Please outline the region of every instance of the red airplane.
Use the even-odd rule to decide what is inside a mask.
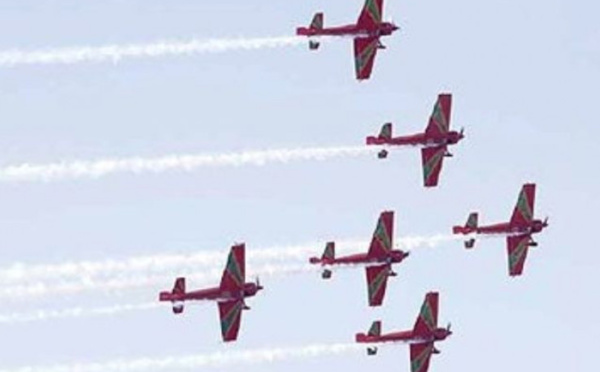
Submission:
[[[380,215],[376,228],[373,235],[369,250],[366,254],[357,254],[336,258],[335,255],[335,242],[328,242],[321,258],[315,257],[311,257],[308,261],[312,264],[318,264],[327,267],[338,265],[345,265],[360,264],[367,265],[366,270],[369,306],[380,306],[384,298],[387,284],[388,277],[397,275],[392,269],[392,264],[401,262],[410,254],[401,250],[393,250],[394,211],[384,211]],[[322,279],[329,279],[332,275],[332,270],[325,268],[322,274]]]
[[[427,127],[424,133],[417,134],[399,137],[392,137],[392,123],[388,123],[384,124],[378,136],[368,136],[366,139],[366,145],[391,146],[420,146],[422,155],[422,163],[424,178],[424,186],[431,187],[437,186],[439,177],[442,167],[442,162],[444,157],[451,157],[452,155],[448,150],[448,145],[454,145],[464,138],[464,131],[462,128],[460,132],[454,131],[450,131],[451,103],[452,98],[451,94],[439,94]],[[383,159],[387,157],[388,153],[387,149],[382,149],[378,154],[378,158]]]
[[[383,0],[366,0],[365,4],[356,24],[328,28],[324,28],[324,15],[320,12],[315,14],[309,27],[298,27],[296,31],[296,35],[309,37],[309,50],[318,50],[320,43],[313,38],[320,36],[351,36],[354,40],[354,52],[356,76],[357,80],[364,80],[369,78],[372,71],[377,50],[386,48],[380,41],[380,37],[390,35],[400,28],[391,22],[382,22],[383,4]]]
[[[223,341],[227,342],[236,340],[240,326],[242,310],[247,310],[251,309],[245,303],[245,298],[254,296],[258,291],[264,289],[259,283],[258,278],[256,283],[245,283],[245,244],[237,244],[231,248],[226,267],[223,273],[220,285],[219,287],[199,290],[190,292],[186,292],[185,278],[177,278],[172,292],[160,292],[159,301],[167,301],[172,303],[174,314],[180,314],[184,311],[184,301],[201,300],[210,300],[218,302],[220,321]]]
[[[532,239],[532,234],[538,233],[548,226],[548,217],[543,221],[534,218],[534,208],[536,184],[525,184],[522,188],[512,215],[510,222],[496,224],[485,226],[478,226],[478,213],[474,212],[469,215],[467,222],[465,226],[453,226],[453,234],[507,235],[508,264],[510,276],[518,276],[522,274],[529,247],[535,247],[539,244]],[[470,249],[474,247],[475,242],[475,238],[471,238],[465,241],[465,248]]]
[[[398,342],[410,344],[411,372],[426,372],[429,367],[430,359],[432,354],[440,354],[439,350],[435,348],[435,342],[444,340],[451,335],[450,324],[445,328],[438,328],[438,292],[430,292],[425,295],[425,300],[421,308],[420,313],[412,330],[396,332],[387,334],[381,334],[381,321],[375,321],[367,334],[362,333],[356,334],[355,338],[357,343],[377,343]],[[377,347],[369,347],[367,350],[368,355],[375,355],[377,352]]]

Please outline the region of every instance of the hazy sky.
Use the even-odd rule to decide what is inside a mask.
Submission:
[[[372,320],[382,319],[384,331],[411,328],[426,291],[440,291],[440,322],[452,321],[454,336],[437,346],[443,354],[434,356],[430,371],[591,370],[597,365],[594,354],[600,333],[595,314],[600,310],[597,263],[600,259],[596,242],[599,178],[595,175],[599,126],[595,124],[600,73],[600,28],[596,19],[600,7],[592,1],[387,1],[384,18],[393,18],[403,29],[384,41],[389,49],[379,52],[371,81],[355,82],[350,40],[327,43],[315,54],[303,46],[263,50],[57,66],[25,66],[0,69],[0,166],[113,156],[158,156],[171,153],[198,153],[286,147],[360,145],[386,121],[394,121],[396,134],[423,130],[438,92],[454,93],[452,127],[465,127],[467,138],[452,150],[456,157],[446,160],[438,189],[423,189],[418,150],[394,151],[386,161],[365,157],[250,167],[200,170],[191,174],[117,175],[101,179],[47,183],[0,184],[0,269],[17,262],[55,263],[173,252],[226,251],[233,242],[245,241],[249,257],[253,248],[351,238],[369,239],[380,210],[396,210],[396,236],[449,233],[453,224],[463,224],[470,210],[479,210],[481,223],[508,220],[522,183],[537,182],[536,216],[550,216],[550,228],[537,238],[541,246],[531,249],[522,278],[508,278],[505,240],[483,240],[469,253],[457,242],[415,250],[390,281],[384,308],[367,308],[363,270],[336,271],[333,281],[323,282],[317,273],[263,279],[265,290],[249,302],[253,310],[245,313],[238,343],[221,345],[215,305],[190,306],[182,317],[174,317],[168,307],[109,316],[0,326],[0,368],[261,348],[352,341],[355,333],[366,331]],[[293,34],[296,26],[307,24],[316,10],[324,10],[326,26],[354,22],[363,1],[319,1],[53,0],[0,0],[0,50],[151,42],[164,39],[283,36]],[[268,364],[228,367],[232,371],[304,371],[310,368],[358,371],[377,369],[409,371],[408,347],[400,345],[369,359],[364,352]],[[4,299],[1,313],[80,306],[90,307],[153,301],[159,291],[171,288],[171,278],[159,286],[117,296],[100,293],[26,301]]]

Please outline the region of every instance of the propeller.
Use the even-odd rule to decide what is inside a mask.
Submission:
[[[450,322],[448,323],[446,328],[448,332],[451,332],[451,323]]]
[[[543,227],[547,227],[548,225],[548,223],[549,217],[546,217],[543,222]]]
[[[260,280],[258,276],[256,278],[256,284],[257,290],[262,290],[263,288],[260,284]]]
[[[459,134],[460,132],[460,137],[463,138],[464,136],[464,127],[461,127],[460,131]]]

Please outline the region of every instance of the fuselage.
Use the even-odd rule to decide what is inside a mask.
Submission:
[[[367,264],[388,263],[393,264],[402,262],[403,259],[407,257],[410,253],[399,250],[391,250],[387,256],[376,256],[378,257],[371,256],[367,253],[356,254],[335,258],[322,258],[314,257],[310,258],[310,263],[314,264],[329,265],[336,265]]]
[[[359,27],[357,24],[353,24],[341,26],[322,28],[298,27],[296,31],[296,35],[303,36],[313,37],[320,36],[342,36],[365,37],[377,37],[390,35],[395,31],[399,29],[397,26],[389,22],[383,22],[375,29],[368,29],[363,27]]]
[[[458,226],[454,228],[455,233],[468,234],[473,233],[483,235],[512,235],[533,234],[541,232],[544,228],[544,223],[540,220],[533,220],[528,225],[518,224],[512,224],[508,222],[494,224],[481,226],[474,228]]]
[[[444,328],[436,328],[432,334],[426,337],[416,335],[414,331],[411,330],[407,331],[402,331],[379,335],[379,336],[360,333],[356,334],[355,339],[357,343],[376,343],[399,342],[411,344],[415,343],[427,343],[441,341],[445,340],[452,332]]]
[[[242,299],[256,295],[260,288],[256,283],[245,283],[242,290],[235,292],[221,289],[220,287],[216,287],[194,291],[183,293],[161,292],[159,299],[160,301],[179,302],[198,300],[227,301]]]
[[[411,135],[388,138],[377,136],[368,136],[366,140],[366,145],[379,145],[402,146],[410,146],[433,147],[456,144],[462,139],[460,133],[455,131],[451,131],[444,135],[434,136],[424,133],[419,133]]]

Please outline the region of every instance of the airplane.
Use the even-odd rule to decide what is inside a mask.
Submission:
[[[448,146],[456,144],[464,138],[464,128],[459,132],[450,130],[451,108],[452,98],[451,94],[444,93],[439,94],[427,126],[424,132],[406,136],[396,137],[392,137],[392,123],[385,123],[382,128],[378,136],[368,136],[366,139],[366,145],[372,145],[388,147],[399,146],[421,146],[424,185],[427,187],[433,187],[437,186],[441,170],[444,157],[450,157],[454,156],[448,150]],[[378,154],[378,158],[385,159],[389,152],[384,148]]]
[[[383,6],[383,0],[366,0],[365,4],[356,24],[326,28],[324,26],[324,14],[321,12],[315,14],[309,27],[298,27],[295,33],[299,36],[307,36],[309,39],[309,50],[317,50],[321,44],[315,38],[321,36],[349,36],[353,38],[354,45],[355,72],[357,80],[364,80],[369,79],[372,71],[377,50],[386,48],[380,41],[380,36],[388,36],[400,28],[392,22],[386,22],[382,21]]]
[[[380,306],[384,300],[388,277],[397,275],[392,269],[392,264],[402,262],[405,258],[409,256],[409,252],[405,252],[401,250],[393,249],[394,211],[385,211],[381,213],[367,253],[356,254],[335,258],[335,242],[328,242],[322,257],[311,257],[309,260],[310,264],[318,264],[325,267],[321,278],[329,280],[332,276],[332,271],[328,267],[339,265],[346,265],[361,264],[366,265],[366,273],[368,292],[368,298],[369,306]]]
[[[468,235],[472,234],[481,235],[507,235],[507,240],[508,261],[509,273],[510,276],[518,276],[522,274],[529,247],[537,247],[538,243],[533,240],[532,235],[541,232],[544,228],[548,227],[548,217],[543,221],[538,219],[534,219],[534,206],[536,185],[531,183],[523,185],[511,218],[509,222],[500,223],[486,226],[478,226],[478,213],[474,212],[469,215],[467,222],[464,226],[453,226],[453,234],[459,234]],[[475,242],[475,238],[473,237],[465,241],[465,248],[470,249],[474,247]]]
[[[452,334],[450,323],[446,328],[438,328],[438,299],[439,297],[437,292],[429,292],[426,295],[418,317],[412,330],[402,331],[385,334],[381,334],[381,321],[375,321],[367,334],[359,333],[354,336],[357,343],[372,343],[376,344],[392,342],[408,343],[410,347],[411,372],[427,372],[432,354],[438,354],[441,352],[434,346],[435,342],[442,341]],[[376,355],[378,350],[376,346],[367,348],[367,355]]]
[[[241,322],[241,316],[242,310],[247,310],[251,309],[245,304],[245,298],[254,296],[259,291],[263,289],[258,280],[254,283],[245,283],[245,244],[236,244],[231,249],[223,275],[219,287],[186,292],[186,279],[182,277],[176,279],[174,287],[171,292],[161,292],[159,296],[159,301],[172,303],[173,313],[179,314],[183,313],[185,301],[202,300],[207,300],[216,301],[218,305],[223,342],[236,341]]]

